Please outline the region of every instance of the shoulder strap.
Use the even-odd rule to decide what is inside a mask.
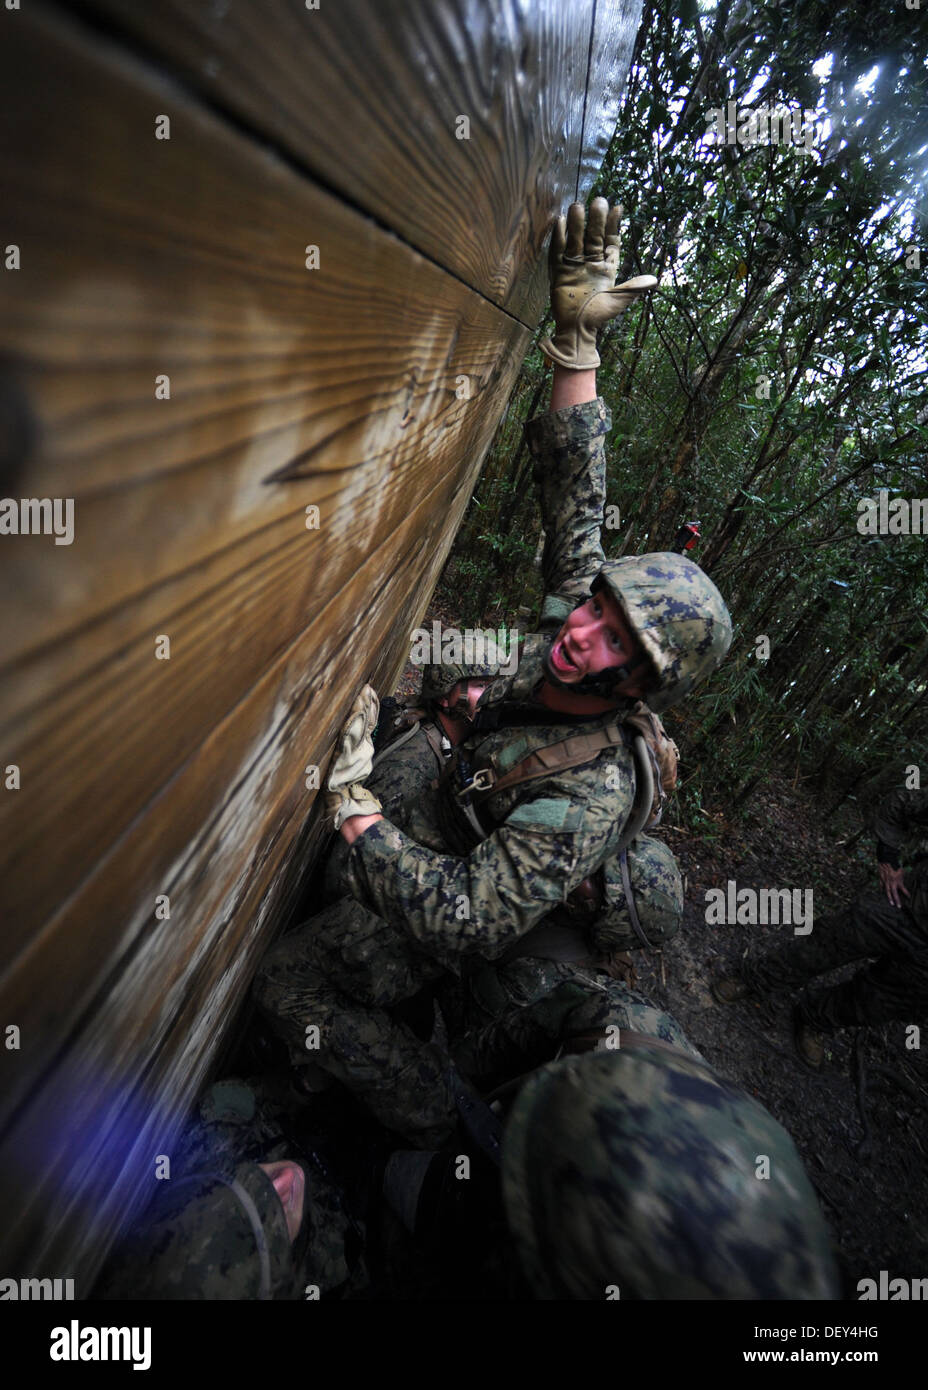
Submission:
[[[446,753],[442,746],[442,736],[432,721],[427,718],[414,718],[425,714],[423,710],[411,709],[398,716],[394,728],[399,731],[411,718],[415,721],[403,732],[393,732],[387,741],[380,746],[372,761],[372,769],[377,767],[387,754],[393,755],[398,749],[411,740],[420,729],[424,735],[436,759],[440,770],[446,761]]]
[[[484,795],[552,775],[558,771],[590,762],[603,749],[624,744],[625,737],[619,724],[613,723],[604,728],[587,734],[575,735],[537,749],[519,762],[508,772],[498,778],[491,768],[482,770],[479,791]]]
[[[175,1180],[174,1189],[182,1185],[197,1182],[202,1184],[204,1180],[212,1180],[229,1188],[243,1209],[253,1232],[259,1263],[259,1286],[258,1299],[264,1301],[272,1299],[270,1256],[267,1238],[259,1211],[251,1195],[236,1177],[212,1170],[206,1170]]]
[[[632,809],[626,821],[617,848],[623,852],[651,820],[654,795],[654,776],[648,746],[642,734],[635,732],[632,736],[632,751],[635,763],[635,793]]]
[[[382,745],[372,760],[372,770],[381,762],[388,753],[392,754],[403,745],[412,739],[421,726],[418,720],[403,733],[395,735],[386,743]]]
[[[627,848],[622,848],[620,855],[620,871],[626,905],[634,931],[646,949],[651,949],[651,945],[643,929],[636,907],[630,877],[627,858]]]
[[[627,819],[617,849],[625,849],[651,819],[655,783],[650,753],[644,736],[636,729],[625,731],[620,723],[612,723],[603,729],[573,736],[535,750],[501,777],[497,777],[492,768],[482,769],[475,780],[474,789],[482,801],[495,792],[548,777],[554,773],[590,762],[603,749],[624,744],[630,740],[635,766],[635,794],[632,809]]]
[[[422,730],[437,761],[440,769],[444,766],[446,759],[446,751],[443,746],[442,735],[436,725],[431,720],[427,720],[421,724]]]

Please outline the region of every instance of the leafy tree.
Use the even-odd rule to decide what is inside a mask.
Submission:
[[[777,758],[819,785],[831,811],[878,784],[900,785],[903,767],[928,764],[924,722],[928,676],[928,535],[862,533],[860,507],[883,488],[889,497],[928,498],[928,435],[925,172],[928,165],[928,66],[919,11],[795,0],[752,9],[749,3],[685,4],[647,0],[621,114],[595,191],[626,206],[621,278],[652,271],[661,288],[603,335],[600,389],[613,410],[608,498],[622,509],[621,526],[606,535],[611,554],[669,547],[680,520],[699,516],[705,539],[698,557],[730,601],[737,632],[731,656],[709,689],[679,713],[679,730],[702,787],[722,787],[743,803]],[[521,424],[543,404],[545,365],[536,349],[528,357],[450,564],[476,578],[473,618],[538,598],[530,574],[537,540]],[[758,635],[770,638],[770,660],[756,656]]]

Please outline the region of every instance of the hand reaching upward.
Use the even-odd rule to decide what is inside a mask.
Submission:
[[[618,205],[609,210],[605,198],[596,198],[591,205],[588,217],[582,203],[572,204],[567,215],[558,219],[553,229],[549,257],[551,296],[556,328],[554,339],[545,338],[540,345],[542,351],[554,364],[575,370],[595,369],[601,363],[596,347],[596,333],[602,325],[621,314],[633,301],[658,283],[655,276],[638,276],[615,287],[620,253],[619,227],[623,209]]]

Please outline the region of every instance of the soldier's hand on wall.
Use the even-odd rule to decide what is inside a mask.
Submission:
[[[588,219],[582,203],[572,204],[566,218],[560,217],[553,228],[549,258],[552,306],[556,328],[554,339],[546,338],[540,344],[541,350],[554,364],[575,370],[596,369],[600,362],[596,344],[596,332],[602,325],[621,314],[635,299],[657,284],[655,276],[638,276],[616,287],[615,282],[620,256],[619,225],[623,209],[618,205],[609,210],[605,198],[596,198],[591,205]]]
[[[377,695],[371,686],[367,685],[358,693],[336,743],[336,753],[326,780],[325,802],[327,813],[334,817],[334,829],[339,829],[343,821],[349,816],[374,814],[382,809],[380,801],[362,785],[371,772],[374,754],[373,737],[379,714],[379,703]]]
[[[900,868],[895,868],[887,863],[879,863],[878,868],[880,882],[890,903],[898,908],[903,906],[899,894],[910,896],[909,890],[903,885],[904,870]]]
[[[325,792],[326,813],[333,818],[333,828],[340,831],[344,822],[352,817],[377,815],[382,812],[382,805],[376,796],[359,783],[353,783],[349,785]]]

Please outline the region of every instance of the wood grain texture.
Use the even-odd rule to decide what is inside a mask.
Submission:
[[[38,1263],[92,1274],[110,1230],[148,1187],[155,1154],[170,1151],[170,1136],[199,1086],[224,1026],[233,1015],[267,941],[268,931],[319,840],[319,825],[295,858],[291,851],[308,818],[314,796],[304,785],[303,768],[331,738],[341,718],[325,676],[337,661],[339,681],[353,691],[369,672],[377,684],[408,655],[408,637],[401,627],[388,643],[376,643],[409,592],[410,571],[421,573],[423,605],[444,560],[443,527],[458,522],[468,496],[464,489],[447,519],[424,498],[394,537],[396,562],[386,582],[372,589],[375,558],[334,598],[329,612],[307,632],[217,729],[145,818],[133,824],[83,887],[19,960],[4,988],[4,1016],[21,1024],[22,1052],[3,1054],[3,1098],[7,1126],[0,1153],[6,1211],[12,1214],[1,1244],[6,1268]],[[153,903],[158,892],[170,896],[171,919],[156,921]],[[342,634],[354,630],[358,640],[344,643]],[[362,611],[371,630],[357,626]],[[131,883],[131,909],[124,892]]]
[[[195,89],[271,139],[297,161],[463,280],[534,327],[545,305],[546,284],[539,257],[552,217],[573,200],[581,167],[580,190],[589,188],[613,127],[611,83],[622,80],[628,36],[636,31],[641,0],[533,0],[339,0],[309,12],[302,0],[246,0],[218,8],[212,0],[170,0],[153,8],[130,0],[91,0],[79,8],[108,20],[166,59]],[[470,139],[455,138],[457,116],[469,116]],[[595,10],[593,67],[587,72]],[[585,106],[588,150],[581,148]]]
[[[1,970],[268,666],[371,552],[380,556],[376,585],[395,563],[388,539],[417,499],[429,493],[437,511],[473,477],[528,335],[518,323],[364,219],[198,115],[196,145],[177,140],[177,154],[135,196],[136,213],[105,194],[126,187],[155,141],[142,133],[158,96],[121,73],[112,75],[75,44],[10,46],[7,92],[20,103],[40,70],[66,117],[54,167],[37,159],[44,108],[18,130],[29,157],[18,176],[25,265],[13,280],[2,332],[5,349],[30,363],[31,406],[45,423],[45,449],[30,462],[29,493],[75,497],[75,541],[66,547],[39,536],[3,537],[0,566],[15,602],[5,605],[0,711],[5,760],[22,768],[22,790],[0,800],[0,911],[10,923],[0,948]],[[195,181],[204,218],[197,246],[177,237],[176,228]],[[62,244],[47,216],[49,184],[70,209],[75,238]],[[321,270],[303,269],[304,227],[319,227]],[[108,177],[83,204],[77,192],[89,177],[86,150]],[[152,385],[159,368],[171,365],[172,399],[156,402]],[[79,113],[90,103],[100,119],[100,136],[86,139]],[[248,220],[231,214],[243,175],[250,189]],[[320,506],[320,530],[306,531],[305,505]],[[171,638],[171,661],[155,660],[155,638]],[[298,477],[269,487],[267,476],[287,465]],[[175,343],[169,354],[159,345],[159,325],[169,324]],[[471,398],[458,401],[454,382],[467,374]],[[66,308],[74,284],[85,287],[72,317]],[[14,870],[43,859],[44,876]]]
[[[603,162],[617,123],[642,11],[642,0],[596,0],[594,24],[590,46],[590,60],[577,186],[579,196],[583,196],[595,180]]]
[[[436,581],[544,301],[543,244],[551,214],[573,197],[584,143],[595,144],[616,59],[609,42],[629,16],[618,0],[347,0],[308,12],[300,0],[165,0],[156,7],[98,0],[61,9],[36,1],[3,22],[0,56],[0,177],[4,190],[4,243],[21,247],[21,269],[0,272],[0,421],[10,424],[0,457],[0,495],[74,498],[74,544],[56,547],[51,536],[0,536],[0,768],[18,763],[23,787],[0,793],[0,1021],[21,1028],[21,1049],[0,1051],[0,1182],[8,1221],[0,1236],[0,1270],[76,1273],[84,1294],[113,1233],[150,1190],[154,1154],[167,1152],[264,952],[285,918],[323,837],[305,768],[325,764],[348,702],[362,681],[391,687]],[[456,115],[471,116],[471,140],[454,140]],[[155,660],[155,638],[171,637],[170,661]],[[155,140],[155,119],[170,116],[171,140]],[[158,375],[170,376],[170,399],[155,398]],[[320,269],[305,269],[307,245],[319,247]],[[320,508],[319,530],[306,528],[308,505]],[[155,917],[156,897],[169,898],[170,918]]]
[[[158,82],[123,64],[101,64],[77,41],[49,40],[25,23],[2,48],[4,106],[16,116],[15,137],[4,145],[0,173],[14,200],[24,266],[5,276],[1,347],[17,362],[32,413],[42,421],[43,443],[28,463],[30,495],[74,497],[76,541],[68,547],[30,536],[3,545],[5,573],[20,597],[5,622],[4,666],[139,596],[156,583],[288,516],[296,523],[305,504],[318,503],[326,515],[320,545],[337,529],[350,568],[391,515],[380,512],[380,478],[421,458],[440,471],[443,445],[480,408],[517,324],[362,217],[177,97],[171,141],[154,140],[154,116],[166,102]],[[267,476],[298,460],[307,483],[296,487],[268,487]],[[320,270],[304,269],[306,244],[320,246]],[[472,378],[471,400],[455,399],[457,374]],[[171,400],[155,399],[156,376],[171,378]],[[58,686],[28,684],[30,705]],[[60,134],[49,143],[47,125],[53,108]]]

